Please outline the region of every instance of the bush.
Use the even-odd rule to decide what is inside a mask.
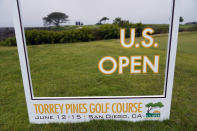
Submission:
[[[138,37],[142,36],[142,32],[145,27],[144,26],[142,23],[138,23],[135,25],[136,33],[136,37]]]
[[[64,43],[83,42],[89,42],[87,41],[97,40],[108,39],[119,38],[119,27],[116,25],[102,25],[98,28],[86,27],[74,29],[67,30],[61,31],[56,31],[38,30],[27,30],[25,33],[27,45],[34,45],[45,44]],[[6,45],[8,46],[12,45],[16,45],[16,42],[15,37],[11,37],[2,42],[2,45]]]
[[[14,37],[9,37],[11,38],[7,38],[6,40],[0,42],[0,45],[7,46],[16,46],[17,45],[16,42],[16,38]]]
[[[120,35],[120,28],[124,28],[123,27],[118,25],[119,24],[103,24],[105,25],[90,26],[86,26],[82,27],[78,26],[79,27],[75,26],[73,28],[65,29],[60,29],[59,31],[55,30],[45,30],[39,29],[27,30],[25,33],[27,45],[51,44],[58,43],[65,43],[82,42],[86,42],[96,40],[119,39]],[[135,28],[136,30],[136,37],[138,37],[142,36],[142,32],[145,27],[149,27],[153,28],[155,32],[154,34],[167,33],[168,33],[169,29],[168,25],[145,25],[141,23],[136,23],[138,24],[124,24],[126,31],[126,37],[129,38],[130,36],[130,28]],[[16,46],[16,41],[15,37],[10,37],[0,43],[0,45],[15,46]],[[186,28],[184,27],[180,27],[180,31],[192,31],[197,30],[197,26],[196,25],[194,26],[190,26]]]
[[[106,24],[107,25],[103,25],[98,29],[97,33],[98,32],[97,36],[98,34],[97,38],[99,38],[99,40],[102,39],[114,39],[119,38],[120,34],[119,29],[120,31],[120,29],[118,25],[114,25]]]

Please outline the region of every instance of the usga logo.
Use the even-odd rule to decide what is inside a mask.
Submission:
[[[159,118],[160,116],[160,111],[158,110],[154,110],[157,108],[161,108],[165,106],[160,102],[156,102],[158,103],[149,103],[145,105],[148,109],[147,108],[146,118]]]

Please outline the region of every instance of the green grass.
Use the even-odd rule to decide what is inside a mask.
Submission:
[[[160,44],[158,49],[150,48],[152,49],[122,49],[118,40],[109,40],[84,43],[48,45],[30,46],[28,47],[31,70],[35,96],[77,96],[80,94],[81,96],[108,95],[143,95],[162,94],[164,74],[167,36],[165,35],[160,35],[154,39]],[[0,47],[0,100],[0,130],[61,130],[178,130],[197,130],[197,77],[197,32],[190,33],[180,33],[179,40],[175,77],[171,114],[171,119],[163,122],[155,122],[151,121],[132,123],[134,122],[116,121],[92,121],[88,123],[70,124],[57,124],[39,125],[29,124],[25,101],[25,99],[17,51],[16,47]],[[154,75],[150,72],[146,75],[129,75],[129,69],[125,69],[125,74],[121,76],[116,73],[110,76],[103,75],[97,70],[97,65],[100,58],[107,55],[113,56],[116,58],[120,55],[130,56],[133,55],[146,55],[151,56],[156,54],[161,55],[160,71],[159,75]],[[147,84],[150,79],[151,81]]]
[[[190,24],[188,25],[180,25],[180,30],[185,31],[196,31],[197,29],[197,24]]]
[[[143,95],[160,95],[163,93],[164,77],[166,51],[167,35],[162,37],[158,37],[154,40],[160,43],[160,48],[156,49],[146,49],[142,48],[136,49],[135,48],[129,49],[125,49],[121,47],[119,40],[110,40],[91,42],[82,43],[50,45],[29,46],[28,51],[29,51],[29,55],[34,91],[35,96],[120,96]],[[151,58],[155,55],[161,55],[160,72],[157,74],[153,74],[150,70],[148,74],[140,75],[131,75],[129,72],[129,67],[125,69],[124,74],[119,76],[118,71],[111,75],[105,75],[100,72],[98,68],[98,63],[101,58],[105,56],[113,56],[117,60],[119,56],[127,56],[129,57],[133,55],[145,55]],[[107,67],[111,66],[110,62]],[[148,91],[145,89],[150,89]]]

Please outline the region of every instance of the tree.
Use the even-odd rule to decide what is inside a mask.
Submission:
[[[59,24],[66,23],[68,20],[69,22],[68,18],[69,16],[63,13],[59,12],[54,12],[50,13],[49,15],[46,15],[48,16],[43,18],[44,24],[45,25],[47,26],[51,25],[55,25],[56,27],[59,26],[61,25]]]
[[[148,107],[147,113],[150,113],[151,110],[155,108],[162,108],[164,105],[160,102],[158,102],[154,104],[153,103],[149,103],[144,106]]]
[[[108,20],[110,19],[108,17],[104,17],[100,19],[98,23],[102,24],[103,21],[104,23]]]
[[[119,17],[118,17],[114,19],[113,24],[115,24],[121,27],[128,27],[131,23],[130,24],[129,20],[123,20]]]
[[[184,23],[184,18],[181,16],[179,20],[181,24],[183,21]]]
[[[122,20],[120,17],[118,17],[114,19],[113,24],[120,24]]]

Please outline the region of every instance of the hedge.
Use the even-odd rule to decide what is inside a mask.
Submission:
[[[106,25],[101,25],[98,27],[96,27],[86,26],[73,29],[66,30],[60,31],[42,30],[36,29],[31,30],[27,30],[25,33],[27,45],[33,45],[46,44],[65,43],[82,42],[86,42],[96,40],[97,40],[118,39],[120,36],[120,29],[121,27],[115,24],[104,24]],[[136,35],[137,37],[141,36],[142,31],[146,26],[140,23],[136,24],[130,24],[126,29],[126,37],[130,37],[130,28],[136,28]],[[16,46],[16,41],[15,37],[10,37],[0,43],[2,45],[12,46]],[[155,27],[153,26],[154,29],[156,34],[161,33],[166,33],[168,32],[168,28],[163,28]]]

